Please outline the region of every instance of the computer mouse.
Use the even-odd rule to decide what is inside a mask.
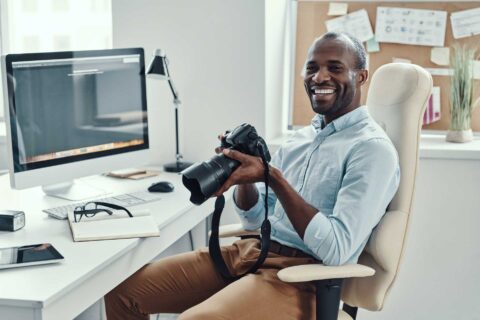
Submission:
[[[171,183],[167,181],[159,181],[161,182],[153,183],[148,189],[148,191],[151,192],[172,192],[174,189],[174,185]]]

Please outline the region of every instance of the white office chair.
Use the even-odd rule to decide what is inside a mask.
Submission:
[[[289,267],[278,272],[278,277],[284,282],[297,282],[314,281],[317,289],[317,298],[316,317],[320,320],[347,320],[356,319],[358,307],[377,312],[382,309],[387,295],[391,289],[398,272],[405,245],[406,234],[408,229],[415,186],[421,125],[425,108],[432,90],[432,77],[422,68],[414,64],[390,63],[380,67],[373,75],[367,97],[367,105],[372,116],[386,132],[394,144],[399,154],[401,173],[401,179],[398,191],[391,202],[386,213],[372,234],[357,264],[333,267],[320,264]],[[243,231],[240,225],[228,225],[221,228],[221,237],[252,235],[252,232]],[[340,297],[344,301],[343,310],[339,310]]]

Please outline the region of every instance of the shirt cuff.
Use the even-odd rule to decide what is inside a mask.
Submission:
[[[312,252],[326,264],[331,264],[329,260],[330,252],[332,246],[333,238],[333,231],[332,226],[330,221],[323,213],[319,211],[312,219],[307,226],[304,235],[303,241]]]
[[[243,210],[237,206],[235,196],[235,191],[233,197],[233,206],[235,210],[239,216],[243,227],[247,230],[255,230],[259,228],[258,223],[258,218],[263,212],[264,208],[264,204],[263,199],[261,202],[261,196],[257,188],[258,198],[256,204],[251,208],[247,210]]]

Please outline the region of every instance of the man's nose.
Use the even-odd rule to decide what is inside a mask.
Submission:
[[[317,83],[321,83],[327,80],[330,80],[330,73],[329,73],[327,68],[325,67],[320,67],[313,77],[312,80]]]

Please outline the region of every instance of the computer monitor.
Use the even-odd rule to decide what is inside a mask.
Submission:
[[[39,53],[11,54],[2,57],[3,78],[10,178],[12,187],[20,189],[41,185],[47,194],[73,200],[83,199],[103,193],[92,186],[84,187],[79,183],[73,183],[73,179],[129,167],[135,167],[147,161],[149,148],[144,58],[143,48],[120,49]]]

